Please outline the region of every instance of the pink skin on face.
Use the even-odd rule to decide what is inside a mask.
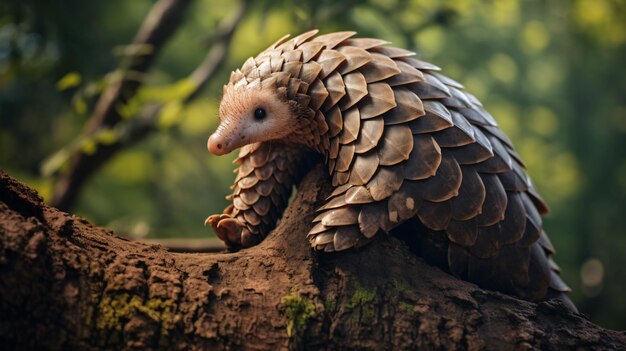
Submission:
[[[208,151],[213,154],[219,156],[226,154],[231,151],[226,148],[226,141],[221,135],[216,132],[211,135],[208,140],[207,145]]]
[[[294,117],[288,105],[277,97],[274,91],[269,89],[249,89],[243,88],[237,89],[231,88],[226,90],[220,105],[220,123],[216,130],[209,138],[207,142],[208,151],[219,156],[224,155],[238,148],[248,144],[270,140],[281,139],[290,134],[298,126],[294,126]],[[266,113],[266,117],[261,120],[254,119],[254,111],[261,107]]]

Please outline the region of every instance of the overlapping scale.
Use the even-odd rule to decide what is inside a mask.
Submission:
[[[393,92],[396,104],[396,107],[387,112],[382,116],[386,125],[401,124],[409,122],[425,115],[424,107],[422,102],[416,94],[405,88],[401,87],[393,89]]]
[[[323,43],[326,48],[330,49],[334,48],[338,45],[357,33],[353,31],[345,31],[343,32],[337,32],[320,35],[312,39],[312,41],[319,42]]]
[[[343,80],[345,87],[346,91],[346,95],[340,100],[339,105],[342,111],[346,110],[353,106],[368,94],[368,87],[364,77],[360,72],[353,72],[343,76]]]
[[[396,107],[395,96],[392,88],[388,85],[384,83],[374,83],[372,84],[368,84],[366,89],[367,93],[360,100],[358,105],[360,113],[361,119],[366,119],[378,116]]]
[[[322,107],[322,111],[327,111],[332,108],[339,108],[335,105],[340,101],[340,99],[346,95],[346,91],[344,81],[342,76],[338,72],[334,72],[327,77],[323,81],[327,91],[328,91],[329,95]]]
[[[361,122],[361,118],[359,108],[354,107],[342,112],[343,123],[341,132],[339,136],[341,144],[347,144],[352,142],[356,140],[358,136],[360,128]]]
[[[404,179],[403,176],[402,164],[389,167],[382,166],[378,170],[367,184],[367,188],[375,201],[379,201],[389,197],[400,188]]]
[[[421,71],[406,63],[402,61],[396,60],[396,65],[401,72],[389,78],[384,81],[392,87],[396,86],[407,85],[411,83],[423,82],[425,80],[424,76]]]
[[[351,46],[342,46],[337,49],[340,53],[347,59],[338,66],[338,72],[343,75],[352,72],[366,64],[371,61],[371,55],[365,50],[357,47]]]
[[[372,53],[371,56],[372,60],[359,69],[361,73],[363,73],[367,83],[371,83],[378,82],[391,77],[400,73],[402,73],[394,61],[390,58],[384,55],[376,53]]]
[[[459,189],[459,195],[450,200],[452,209],[452,216],[455,220],[464,221],[474,218],[482,212],[482,208],[486,195],[485,185],[484,185],[480,176],[472,166],[461,166],[462,178],[461,185]]]
[[[366,206],[362,206],[358,218],[358,225],[361,232],[366,238],[371,238],[380,230],[384,230],[384,228],[391,227],[391,223],[388,216],[386,201],[378,201],[380,202],[375,202]]]
[[[345,56],[339,52],[335,50],[323,50],[318,58],[316,62],[321,64],[320,79],[323,79],[330,75],[334,73],[339,74],[336,69],[340,64],[346,60]],[[328,84],[327,87],[332,87],[332,85]]]
[[[355,185],[363,185],[367,184],[374,174],[378,168],[379,161],[378,158],[378,154],[376,150],[373,150],[364,154],[359,154],[355,155],[351,171],[349,180],[350,184]]]
[[[375,148],[378,144],[382,136],[384,129],[384,122],[381,116],[374,118],[368,119],[360,121],[361,127],[357,139],[355,142],[355,153],[364,153]]]
[[[482,174],[481,172],[480,176],[486,190],[485,198],[480,215],[476,217],[480,226],[484,227],[491,226],[504,219],[504,213],[506,209],[508,199],[506,191],[503,187],[497,175],[491,174]]]
[[[389,218],[392,223],[400,223],[413,217],[416,215],[421,205],[422,199],[419,191],[419,187],[416,182],[405,180],[399,190],[395,191],[388,199],[388,210]]]
[[[368,50],[373,48],[382,46],[388,44],[389,44],[389,42],[385,40],[374,38],[354,38],[346,41],[346,45],[360,48]]]
[[[438,169],[442,159],[441,149],[432,136],[428,135],[413,135],[413,148],[409,156],[409,160],[405,163],[404,168],[405,178],[411,180],[422,180],[434,176]]]
[[[461,185],[462,175],[460,167],[456,160],[450,155],[444,154],[440,164],[435,175],[420,182],[422,195],[424,199],[433,202],[442,202],[450,199],[458,195],[459,189]]]
[[[378,146],[379,164],[385,166],[394,165],[409,159],[409,155],[413,149],[413,136],[409,127],[405,125],[386,126],[381,141]]]
[[[428,201],[423,201],[418,212],[418,216],[421,222],[427,227],[432,230],[438,231],[446,229],[452,217],[450,202],[447,201],[439,203]]]

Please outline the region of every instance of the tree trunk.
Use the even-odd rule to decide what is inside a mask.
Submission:
[[[341,349],[393,350],[410,349],[475,350],[535,349],[550,350],[577,349],[626,349],[626,333],[599,328],[581,315],[570,312],[556,300],[535,304],[494,292],[482,290],[473,284],[459,280],[425,263],[394,237],[382,235],[362,249],[333,254],[313,253],[305,237],[317,207],[330,189],[322,167],[317,166],[301,183],[299,192],[276,230],[258,246],[233,253],[173,253],[162,247],[123,239],[78,217],[44,205],[36,193],[0,171],[0,343],[3,349],[208,349],[212,350]]]

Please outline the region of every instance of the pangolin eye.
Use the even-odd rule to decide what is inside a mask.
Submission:
[[[266,112],[265,110],[261,108],[257,108],[254,112],[254,118],[257,120],[263,120],[266,116]]]

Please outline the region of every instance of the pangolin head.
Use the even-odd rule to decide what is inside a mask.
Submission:
[[[325,46],[321,41],[308,40],[318,32],[314,30],[303,34],[287,41],[285,36],[254,58],[249,58],[241,68],[232,72],[229,83],[225,85],[219,111],[220,122],[215,132],[210,136],[207,145],[210,152],[221,156],[247,144],[272,140],[279,140],[286,143],[302,144],[322,152],[322,136],[329,129],[318,111],[328,94],[321,80],[326,67],[314,59],[319,57]],[[346,37],[352,36],[355,32],[346,32],[342,35]],[[333,69],[342,61],[338,61]]]
[[[215,131],[210,137],[207,145],[210,152],[217,155],[222,155],[242,146],[252,143],[276,139],[284,139],[297,128],[296,111],[283,94],[273,87],[263,88],[259,86],[237,86],[230,83],[224,87],[224,93],[220,106],[220,123]]]

